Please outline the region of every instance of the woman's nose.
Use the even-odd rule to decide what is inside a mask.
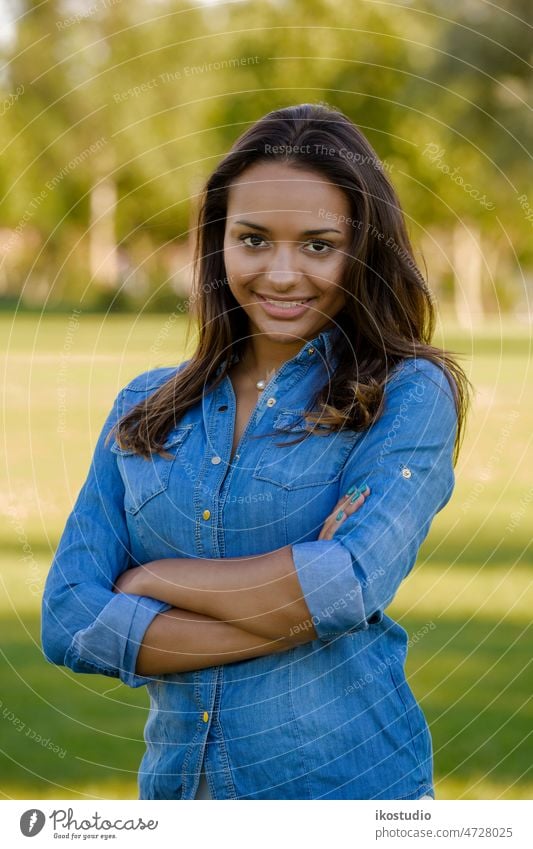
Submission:
[[[267,279],[271,284],[276,285],[286,286],[291,283],[297,282],[301,275],[298,265],[297,246],[289,244],[282,246],[278,245],[276,250],[271,255],[268,259]]]

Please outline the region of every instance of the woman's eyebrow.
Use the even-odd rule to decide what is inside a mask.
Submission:
[[[311,229],[302,231],[301,235],[317,235],[329,232],[338,233],[342,235],[342,231],[334,228],[322,228],[318,229]],[[270,232],[268,227],[244,220],[238,220],[233,223],[235,224],[239,224],[259,230],[267,233]]]

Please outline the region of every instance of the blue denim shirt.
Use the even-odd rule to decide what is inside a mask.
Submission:
[[[69,516],[46,581],[42,610],[42,647],[47,660],[81,673],[98,673],[118,678],[130,687],[148,686],[150,710],[144,733],[146,748],[139,771],[140,799],[193,799],[203,763],[212,795],[217,799],[417,799],[427,793],[434,796],[431,736],[426,721],[404,675],[408,633],[384,612],[412,567],[435,514],[448,502],[454,486],[452,455],[457,421],[452,393],[443,371],[426,359],[405,359],[393,372],[386,387],[384,412],[366,431],[327,431],[286,448],[275,444],[294,439],[277,431],[282,427],[301,435],[301,413],[335,361],[335,328],[324,330],[283,364],[262,393],[230,463],[229,459],[237,403],[229,376],[184,415],[165,441],[174,459],[153,455],[150,461],[103,440],[117,418],[175,374],[176,368],[158,368],[137,376],[119,394],[101,431],[87,478]],[[221,558],[267,553],[289,544],[318,638],[273,655],[193,671],[143,677],[135,673],[136,657],[145,632],[154,617],[172,605],[151,598],[111,591],[114,581],[124,570],[152,560],[172,557]],[[368,482],[372,493],[362,508],[342,523],[331,541],[316,539],[327,516],[350,485]]]

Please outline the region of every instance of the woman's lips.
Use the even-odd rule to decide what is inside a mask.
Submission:
[[[265,312],[272,317],[281,318],[289,318],[298,317],[306,312],[311,302],[315,300],[315,297],[309,299],[304,303],[293,306],[283,306],[281,301],[277,301],[276,303],[269,301],[263,296],[254,292]]]

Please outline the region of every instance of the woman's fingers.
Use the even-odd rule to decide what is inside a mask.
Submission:
[[[358,489],[352,493],[351,491],[341,499],[340,499],[335,508],[327,518],[322,529],[319,539],[331,539],[336,531],[348,517],[361,508],[370,493],[369,487],[365,484],[362,492]]]
[[[345,495],[341,498],[332,512],[327,518],[322,528],[318,539],[331,539],[336,531],[348,517],[362,507],[366,499],[370,494],[370,489],[366,483],[358,487],[352,486]]]

